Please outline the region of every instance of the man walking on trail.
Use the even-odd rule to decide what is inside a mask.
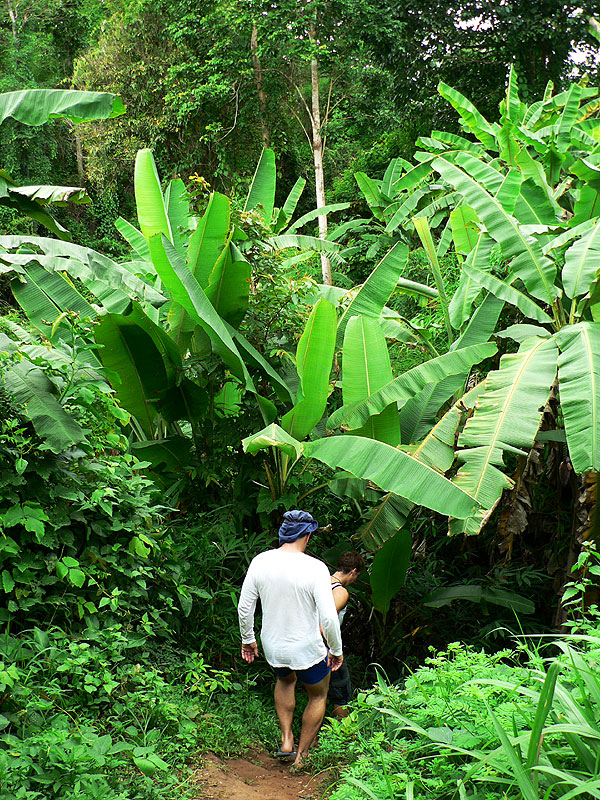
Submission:
[[[300,769],[324,717],[331,670],[336,671],[343,662],[340,627],[332,592],[329,572],[325,564],[305,553],[309,538],[319,525],[306,511],[294,510],[285,513],[279,532],[279,548],[260,553],[252,560],[243,584],[238,607],[242,644],[241,653],[244,660],[251,664],[259,653],[254,632],[254,616],[257,600],[261,599],[262,613],[261,640],[267,662],[274,668],[277,678],[274,693],[275,705],[281,729],[282,743],[277,755],[282,758],[295,759],[293,769]],[[294,746],[292,724],[295,706],[295,687],[298,679],[305,686],[309,699],[302,718],[302,727],[297,752]]]
[[[336,572],[331,576],[331,586],[341,627],[343,621],[349,596],[347,587],[355,583],[365,566],[364,557],[355,551],[345,551],[338,559]],[[332,674],[328,693],[328,697],[333,703],[333,715],[338,719],[348,716],[347,706],[352,696],[352,687],[347,664],[344,660],[339,670]]]

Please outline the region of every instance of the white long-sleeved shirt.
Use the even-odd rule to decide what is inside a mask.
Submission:
[[[325,564],[305,553],[275,549],[257,555],[251,562],[241,590],[238,611],[242,643],[247,644],[256,641],[254,630],[254,616],[257,600],[260,596],[262,608],[261,642],[267,662],[274,667],[287,667],[291,669],[306,669],[323,660],[328,653],[318,628],[320,623],[331,653],[336,656],[342,655],[340,626],[333,596],[329,572]]]

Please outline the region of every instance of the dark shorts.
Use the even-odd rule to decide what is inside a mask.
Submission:
[[[324,660],[306,669],[300,670],[293,670],[287,667],[274,667],[274,671],[278,677],[285,677],[295,672],[299,680],[304,684],[314,685],[320,682],[329,673],[330,669],[327,663],[327,657]]]
[[[328,699],[336,705],[344,706],[351,702],[352,691],[350,675],[345,659],[339,669],[331,673],[328,695]]]

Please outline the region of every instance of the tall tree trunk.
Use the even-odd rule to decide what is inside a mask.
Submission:
[[[7,0],[7,6],[9,17],[11,21],[12,35],[13,41],[16,42],[17,40],[17,13],[16,9],[12,6],[11,0]]]
[[[250,45],[253,68],[259,101],[260,117],[263,146],[267,149],[270,145],[270,131],[266,122],[267,102],[267,96],[263,88],[262,71],[262,66],[258,54],[258,29],[256,23],[253,21],[251,36]]]
[[[311,61],[311,89],[312,111],[311,118],[316,197],[317,209],[326,205],[323,166],[323,143],[321,133],[321,121],[319,79],[319,66],[317,57],[313,54]],[[321,253],[321,265],[323,282],[328,285],[332,285],[332,278],[330,261],[326,253]],[[328,227],[326,215],[322,215],[318,217],[319,233],[319,239],[326,239]],[[309,29],[309,36],[311,43],[315,44],[316,38],[315,22],[311,22]]]
[[[82,187],[85,180],[85,173],[83,156],[82,143],[81,138],[78,132],[74,131],[74,135],[76,150],[76,160],[78,176],[81,185]]]

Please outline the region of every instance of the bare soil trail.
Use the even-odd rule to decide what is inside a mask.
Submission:
[[[279,762],[264,750],[255,750],[238,759],[223,760],[211,753],[205,754],[203,766],[194,774],[194,783],[198,785],[195,800],[321,800],[327,787],[331,782],[331,777],[327,772],[316,775],[290,775],[289,764]]]

